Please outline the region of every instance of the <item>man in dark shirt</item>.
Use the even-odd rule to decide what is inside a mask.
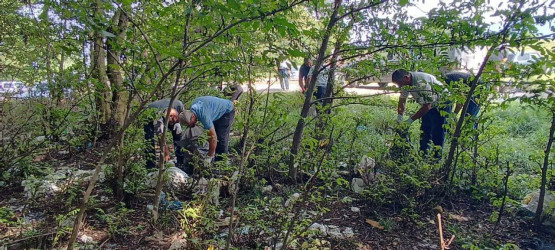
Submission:
[[[147,159],[146,165],[148,169],[155,168],[156,165],[155,160],[155,147],[154,134],[161,134],[164,130],[164,120],[168,106],[169,108],[170,99],[165,99],[157,101],[148,104],[147,109],[156,109],[156,116],[145,123],[144,126],[146,145],[146,149],[145,151]],[[178,115],[184,110],[184,106],[182,102],[178,100],[174,100],[173,104],[170,110],[170,115],[168,123],[168,130],[171,131],[174,143],[174,147],[177,160],[177,166],[180,167],[184,162],[184,154],[181,148],[177,143],[181,138],[182,128],[178,121]],[[170,161],[169,151],[166,145],[164,148],[166,157],[166,161]]]
[[[444,78],[445,82],[449,85],[452,83],[461,81],[465,84],[469,86],[473,78],[473,76],[471,73],[463,71],[452,71],[445,74]],[[470,115],[476,119],[478,115],[480,108],[476,101],[475,97],[472,97],[466,112],[466,115]],[[457,114],[462,108],[464,104],[457,104],[454,112]],[[475,120],[474,124],[474,128],[477,128],[477,121]],[[477,81],[480,83],[480,80]]]
[[[308,81],[309,72],[312,66],[312,62],[309,58],[305,58],[304,61],[304,62],[301,66],[299,72],[299,85],[301,89],[301,90],[303,94],[306,90],[306,86],[308,85]]]

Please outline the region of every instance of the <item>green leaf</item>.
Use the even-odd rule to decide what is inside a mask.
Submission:
[[[293,57],[304,57],[305,55],[306,54],[302,52],[297,49],[288,49],[288,54],[292,56]]]
[[[238,10],[240,10],[240,6],[239,3],[235,0],[228,0],[228,6],[229,4],[231,8]]]
[[[399,0],[399,4],[402,6],[406,6],[408,4],[408,0]]]
[[[114,34],[104,30],[101,30],[100,33],[102,36],[107,37],[116,37],[116,35],[114,35]]]

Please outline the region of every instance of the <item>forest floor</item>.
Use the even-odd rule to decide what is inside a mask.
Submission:
[[[382,207],[370,203],[355,193],[346,190],[337,195],[337,200],[327,204],[330,211],[314,222],[328,227],[328,234],[303,239],[321,248],[340,249],[440,249],[436,213],[442,211],[444,239],[455,237],[450,249],[462,249],[465,242],[481,242],[483,246],[498,246],[510,243],[525,249],[555,249],[555,239],[553,232],[533,233],[531,229],[533,224],[530,218],[515,216],[511,214],[503,216],[498,226],[489,220],[494,208],[487,202],[479,202],[464,194],[455,196],[456,199],[444,200],[440,208],[419,212],[417,217],[405,217],[399,209]],[[126,200],[127,210],[116,209],[118,204],[113,197],[111,188],[105,185],[98,185],[94,193],[97,201],[90,210],[80,237],[80,242],[89,242],[90,248],[127,249],[156,249],[181,248],[196,249],[186,243],[183,231],[179,231],[179,221],[175,219],[177,211],[168,212],[168,220],[155,225],[150,222],[151,215],[147,208],[153,196],[148,193]],[[59,215],[68,214],[66,201],[71,198],[71,194],[33,199],[27,199],[22,185],[11,185],[0,188],[0,207],[7,207],[14,211],[13,217],[0,223],[0,243],[9,249],[34,248],[52,248],[53,241],[58,237],[55,248],[60,248],[67,239],[70,231],[67,225],[65,230],[58,230],[66,224],[72,225],[73,216],[63,217]],[[84,153],[80,153],[72,156],[55,153],[36,158],[35,161],[51,161],[59,166],[71,166],[85,170],[90,169],[85,163],[94,163],[97,159],[94,149]],[[260,235],[251,235],[247,232],[236,237],[236,245],[242,249],[270,246],[267,242],[260,242]],[[220,205],[224,211],[228,211],[229,197],[224,197]],[[224,223],[213,235],[217,235],[228,230]],[[333,236],[334,231],[344,234],[340,237]],[[77,189],[83,190],[86,183],[82,183]],[[98,216],[100,210],[107,217],[103,218]],[[352,229],[352,233],[347,234],[346,228]],[[80,191],[73,194],[79,196]],[[182,201],[187,202],[186,197]]]

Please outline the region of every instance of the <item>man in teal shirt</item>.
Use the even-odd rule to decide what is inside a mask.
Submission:
[[[229,100],[211,96],[205,96],[194,99],[190,109],[182,112],[179,116],[179,122],[189,127],[194,127],[199,120],[206,131],[208,129],[209,141],[209,149],[206,160],[209,164],[216,155],[216,160],[222,160],[221,154],[228,153],[229,135],[231,126],[234,120],[235,112],[233,103]]]

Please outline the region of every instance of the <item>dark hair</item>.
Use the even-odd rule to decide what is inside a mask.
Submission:
[[[403,69],[398,69],[394,71],[392,75],[392,81],[397,83],[398,82],[404,77],[409,75],[411,74],[407,71]]]

